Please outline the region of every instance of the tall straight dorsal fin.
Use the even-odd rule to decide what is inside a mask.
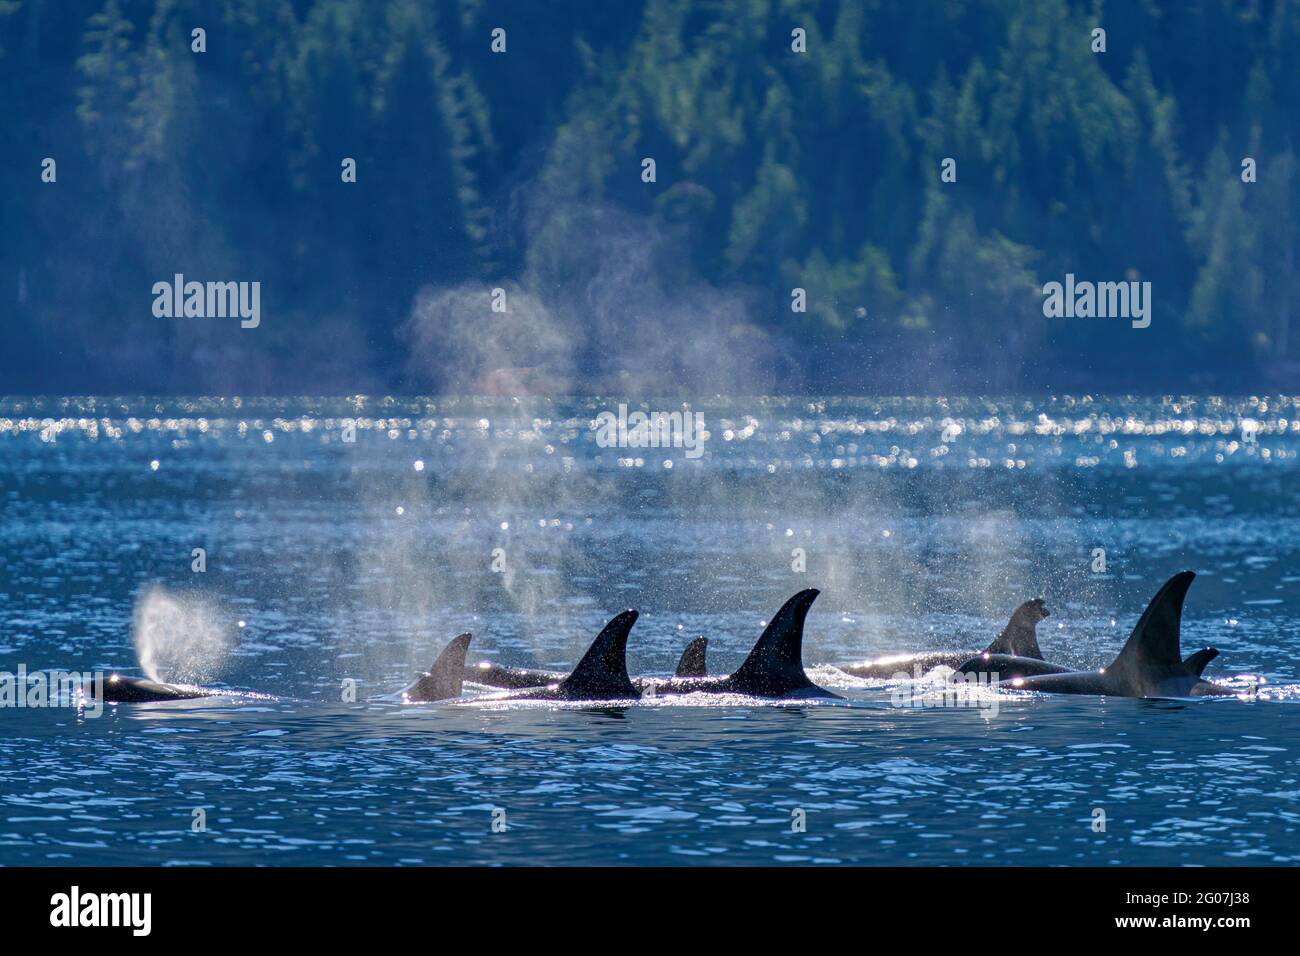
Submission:
[[[805,673],[802,662],[802,644],[804,623],[809,609],[820,592],[816,589],[806,589],[796,594],[785,603],[767,626],[741,667],[730,676],[727,683],[735,692],[763,696],[779,696],[794,690],[815,686]]]
[[[1192,673],[1199,677],[1209,662],[1219,655],[1219,651],[1212,647],[1207,647],[1188,656],[1183,663]]]
[[[1175,575],[1166,582],[1152,599],[1139,619],[1123,649],[1106,671],[1117,679],[1135,681],[1154,669],[1182,666],[1180,643],[1181,614],[1187,591],[1195,576],[1194,572],[1184,571]]]
[[[680,658],[675,671],[675,677],[702,677],[707,676],[706,656],[708,640],[702,636],[694,639],[686,646]]]
[[[1007,625],[984,651],[988,654],[1001,654],[1042,660],[1043,656],[1036,637],[1036,624],[1050,615],[1042,598],[1035,598],[1020,605],[1013,613]]]
[[[435,701],[461,697],[465,666],[465,658],[472,636],[467,631],[452,639],[436,659],[430,671],[404,692],[407,699],[414,701]]]
[[[562,694],[572,699],[630,699],[640,696],[628,676],[626,661],[626,645],[630,630],[638,617],[637,610],[628,610],[619,614],[608,622],[592,643],[576,667],[559,685]]]

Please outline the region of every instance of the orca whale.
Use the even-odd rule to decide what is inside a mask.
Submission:
[[[633,684],[628,675],[626,663],[626,644],[631,629],[638,617],[638,611],[630,609],[617,615],[608,622],[592,643],[573,671],[558,681],[545,686],[523,689],[514,694],[490,698],[494,700],[633,700],[640,698],[641,693]]]
[[[494,662],[484,661],[475,664],[467,664],[464,671],[463,679],[469,682],[504,689],[520,689],[550,685],[561,681],[566,675],[560,672],[528,669],[499,664]]]
[[[1183,661],[1184,665],[1196,675],[1200,676],[1209,662],[1219,655],[1219,651],[1213,647],[1207,647],[1190,655]]]
[[[407,703],[430,702],[461,697],[465,665],[465,658],[472,636],[468,631],[452,639],[434,662],[430,670],[401,692],[402,700]]]
[[[1181,614],[1187,592],[1195,576],[1190,570],[1175,575],[1161,587],[1142,614],[1122,650],[1110,665],[1097,671],[1070,672],[1020,677],[1000,682],[1014,688],[1041,692],[1153,698],[1216,696],[1237,696],[1237,692],[1201,678],[1202,669],[1219,653],[1213,648],[1205,648],[1182,660],[1180,649]]]
[[[113,672],[103,682],[103,701],[117,703],[136,703],[195,699],[214,696],[214,692],[200,688],[188,687],[156,682],[145,678],[126,677]]]
[[[842,698],[812,682],[804,671],[802,661],[803,628],[809,608],[820,592],[809,588],[791,597],[766,626],[743,664],[731,675],[707,677],[642,678],[634,684],[626,671],[626,639],[638,612],[628,611],[612,620],[595,640],[576,669],[562,681],[544,687],[527,689],[491,700],[542,699],[569,700],[638,699],[644,694],[675,695],[695,693],[732,694],[775,699]],[[702,656],[704,645],[697,645]]]
[[[700,636],[689,642],[679,659],[674,675],[676,677],[702,677],[707,676],[707,667],[706,662],[708,641],[706,637]]]
[[[507,689],[517,689],[544,686],[560,682],[566,675],[560,672],[527,669],[487,662],[465,666],[463,680],[482,685]],[[679,659],[674,676],[681,677],[701,677],[707,675],[706,664],[707,637],[697,637],[688,644]],[[637,677],[632,682],[642,690],[647,678]]]
[[[710,677],[676,677],[660,681],[647,680],[656,695],[700,693],[734,694],[777,699],[795,699],[814,698],[843,699],[838,695],[817,685],[808,678],[802,663],[802,646],[804,626],[808,611],[820,592],[816,589],[806,589],[791,597],[771,620],[740,667],[730,675]]]
[[[985,655],[998,655],[1037,661],[1050,668],[1056,665],[1046,665],[1037,641],[1036,625],[1050,615],[1042,598],[1035,598],[1020,605],[1012,614],[1006,626],[984,651],[938,651],[893,655],[856,663],[835,665],[838,669],[856,677],[888,679],[903,671],[919,671],[924,673],[936,667],[944,666],[956,669]]]

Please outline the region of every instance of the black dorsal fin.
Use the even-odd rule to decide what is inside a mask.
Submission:
[[[436,659],[429,673],[423,676],[405,692],[406,699],[414,701],[435,701],[461,697],[465,666],[465,658],[472,636],[467,631],[452,639]]]
[[[802,644],[804,624],[809,608],[820,592],[815,589],[805,589],[789,599],[775,615],[740,668],[730,676],[727,683],[735,692],[760,696],[780,696],[791,691],[814,686],[805,673],[802,663]]]
[[[702,636],[694,639],[686,646],[680,658],[675,671],[675,677],[702,677],[707,676],[706,656],[708,640]]]
[[[562,695],[571,699],[631,699],[639,696],[628,675],[626,663],[626,645],[629,633],[638,616],[637,610],[627,610],[611,619],[594,640],[577,666],[559,685]]]
[[[1013,613],[1007,625],[985,650],[986,654],[1001,654],[1042,660],[1043,656],[1038,644],[1036,634],[1036,624],[1047,617],[1049,613],[1042,598],[1035,598],[1020,605]]]
[[[1138,686],[1146,675],[1158,670],[1182,665],[1180,653],[1180,626],[1182,610],[1187,591],[1196,574],[1189,570],[1175,575],[1164,584],[1145,609],[1123,649],[1106,671],[1114,679]]]
[[[1188,656],[1183,663],[1192,673],[1199,677],[1209,662],[1219,655],[1219,651],[1212,647],[1207,647]]]

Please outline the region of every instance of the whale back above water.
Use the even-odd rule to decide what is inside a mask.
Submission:
[[[964,674],[987,674],[989,680],[1000,681],[1039,675],[1066,673],[1070,671],[1069,667],[1050,663],[1039,658],[987,651],[961,664],[955,671]]]
[[[958,673],[968,674],[973,673],[987,674],[992,681],[1009,681],[1013,679],[1047,674],[1070,673],[1070,668],[1034,658],[1000,654],[991,654],[986,652],[964,663],[956,669]],[[1208,663],[1220,653],[1211,647],[1193,653],[1184,660],[1183,665],[1193,674],[1199,677]]]
[[[122,703],[164,702],[169,701],[195,699],[213,696],[212,692],[197,688],[191,688],[157,682],[143,678],[126,677],[113,673],[103,681],[103,698],[104,702]]]
[[[540,687],[559,683],[566,675],[562,672],[527,669],[485,661],[474,664],[467,664],[464,671],[464,681],[502,689],[522,689]]]
[[[472,636],[468,631],[452,639],[436,659],[429,672],[422,676],[401,694],[406,702],[427,702],[459,698],[462,693],[462,686],[465,673],[465,658]]]
[[[990,671],[983,661],[993,655],[1016,659],[1015,667],[1008,666],[1008,671],[1017,675],[1065,672],[1067,668],[1052,665],[1036,666],[1029,661],[1042,661],[1042,653],[1036,638],[1036,624],[1050,615],[1043,598],[1035,598],[1020,605],[1009,618],[1008,623],[984,651],[931,651],[890,655],[866,661],[836,665],[838,669],[853,676],[867,678],[893,679],[911,670],[915,677],[939,667],[949,667],[965,673]]]

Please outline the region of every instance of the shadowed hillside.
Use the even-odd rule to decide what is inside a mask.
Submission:
[[[1300,110],[1300,0],[1041,1],[557,0],[94,2],[0,1],[0,392],[781,392],[1284,389],[1300,384],[1300,345],[1290,319],[1300,298],[1296,123]],[[1070,274],[1095,282],[1150,281],[1150,328],[1134,329],[1126,319],[1044,318],[1042,286]],[[156,317],[152,286],[179,273],[192,280],[261,282],[261,323],[252,330],[231,319]],[[805,289],[806,311],[791,310],[794,288]],[[343,182],[343,159],[355,160],[356,182]],[[1243,159],[1255,160],[1255,182],[1243,182]],[[55,181],[42,182],[44,159],[55,159]],[[493,29],[504,29],[505,52],[493,52]],[[955,182],[940,177],[944,159],[954,159]]]

